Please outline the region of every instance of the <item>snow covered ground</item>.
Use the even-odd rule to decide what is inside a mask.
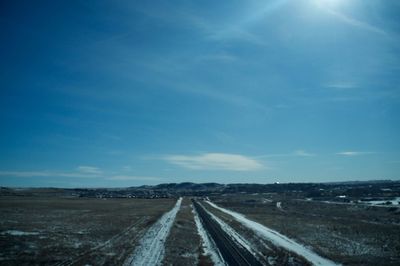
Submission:
[[[18,236],[26,236],[39,235],[39,233],[37,232],[27,232],[16,230],[6,230],[8,231],[4,231],[0,234],[4,235],[9,234],[7,235]]]
[[[215,266],[225,266],[226,264],[223,259],[216,245],[203,226],[198,215],[192,204],[192,211],[194,215],[195,225],[196,223],[197,230],[201,238],[202,246],[204,251],[204,255],[208,255],[212,258],[211,259]]]
[[[135,250],[133,254],[126,260],[124,264],[125,266],[132,265],[137,266],[160,265],[164,255],[165,249],[164,244],[172,226],[176,216],[181,206],[182,198],[179,198],[176,203],[174,207],[168,212],[163,215],[155,224],[151,226],[140,241],[139,246]]]
[[[251,253],[251,254],[256,255],[256,251],[254,250],[249,242],[238,233],[230,226],[223,221],[212,213],[205,209],[206,212],[221,226],[222,230],[228,234],[229,236],[246,249]]]
[[[279,210],[283,211],[282,205],[281,202],[277,202],[276,205],[276,206]]]
[[[376,200],[366,201],[362,201],[360,202],[376,206],[380,206],[384,205],[385,206],[389,206],[389,207],[394,205],[394,206],[398,205],[396,206],[400,205],[400,197],[397,197],[397,198],[390,200]]]
[[[262,200],[262,204],[263,202],[264,204],[266,203],[270,203],[273,201],[270,199],[263,198]]]
[[[207,201],[208,204],[217,209],[234,217],[236,220],[252,230],[262,237],[272,242],[272,243],[285,249],[293,252],[303,257],[313,265],[323,265],[323,266],[340,265],[331,261],[320,256],[311,250],[298,243],[291,239],[283,235],[276,231],[266,227],[245,217],[245,216],[239,213],[220,207],[212,202],[211,201]]]
[[[375,206],[380,207],[398,207],[400,204],[400,197],[398,197],[391,199],[371,200],[356,200],[348,202],[335,201],[331,201],[327,200],[323,201],[314,200],[310,198],[305,199],[307,200],[300,199],[296,199],[296,200],[301,201],[312,201],[324,203],[329,204],[345,205],[349,205],[362,204]]]

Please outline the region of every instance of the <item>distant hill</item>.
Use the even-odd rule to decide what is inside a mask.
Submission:
[[[256,193],[267,193],[294,194],[300,197],[311,197],[315,198],[334,197],[342,195],[352,196],[356,197],[362,195],[377,195],[388,196],[388,194],[396,196],[400,196],[400,181],[383,180],[369,181],[336,182],[326,183],[308,183],[258,184],[244,183],[230,184],[208,183],[194,183],[190,182],[176,183],[167,183],[150,186],[144,186],[121,188],[78,188],[72,189],[50,188],[14,188],[0,187],[0,196],[54,196],[69,197],[128,198],[134,198],[139,197],[150,198],[188,196],[205,196],[217,194]]]

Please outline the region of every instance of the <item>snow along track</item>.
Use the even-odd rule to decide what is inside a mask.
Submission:
[[[329,266],[340,265],[331,261],[320,256],[314,252],[304,246],[285,236],[276,231],[266,227],[265,226],[246,218],[245,216],[241,214],[218,206],[210,201],[205,201],[210,205],[215,208],[234,217],[237,221],[254,231],[261,236],[270,241],[274,244],[299,255],[303,257],[313,265],[318,265]]]
[[[236,242],[239,244],[255,257],[257,252],[253,250],[250,243],[239,234],[231,227],[215,215],[206,209],[204,209],[210,216],[214,221],[218,223],[222,230],[228,235]]]
[[[206,211],[204,207],[197,202],[193,200],[193,205],[198,213],[202,223],[203,223],[204,227],[210,235],[214,241],[224,260],[228,265],[243,265],[260,266],[262,265],[253,254],[238,242],[223,228],[220,223],[211,216],[209,212]]]
[[[203,226],[201,222],[197,212],[192,203],[191,208],[192,206],[192,211],[197,229],[199,235],[200,235],[204,252],[202,253],[205,255],[209,255],[211,259],[214,264],[214,266],[225,266],[227,265],[224,261],[216,245]]]
[[[133,254],[125,261],[124,266],[132,265],[137,266],[141,265],[145,266],[152,265],[160,265],[164,255],[165,250],[164,244],[172,226],[175,219],[176,215],[180,208],[182,200],[182,198],[179,198],[176,203],[174,207],[168,212],[163,215],[156,223],[151,226],[140,241],[139,246],[135,250]]]

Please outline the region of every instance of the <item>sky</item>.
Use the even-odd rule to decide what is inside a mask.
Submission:
[[[123,187],[175,182],[263,183],[284,182],[320,182],[383,179],[400,180],[400,4],[397,0],[261,0],[199,1],[190,0],[152,1],[41,1],[4,0],[0,4],[0,133],[0,185],[19,187]]]

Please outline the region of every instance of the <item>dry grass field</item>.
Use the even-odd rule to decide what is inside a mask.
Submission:
[[[0,265],[121,265],[133,251],[148,228],[175,205],[177,199],[122,199],[110,198],[104,199],[71,197],[42,193],[32,195],[17,196],[7,195],[0,196]],[[344,265],[400,265],[400,206],[373,206],[359,203],[355,204],[314,201],[284,194],[270,193],[232,193],[209,197],[212,201],[220,206],[243,214],[247,217],[279,232],[313,250],[322,256]],[[165,243],[165,254],[162,265],[212,265],[210,258],[202,255],[201,243],[194,220],[190,197],[185,197]],[[205,207],[242,235],[257,252],[256,256],[262,261],[277,265],[308,265],[309,263],[294,253],[275,246],[235,220],[230,216],[204,203]]]
[[[185,197],[182,202],[181,208],[177,215],[176,219],[165,244],[165,255],[163,265],[178,265],[182,266],[199,265],[212,265],[209,257],[202,255],[202,249],[199,235],[195,223],[190,200],[188,197]]]
[[[120,265],[132,251],[136,243],[147,227],[155,221],[164,213],[173,207],[175,199],[104,199],[45,197],[0,197],[0,265],[83,265],[87,264],[96,265]]]
[[[244,214],[249,218],[275,230],[313,249],[323,256],[346,265],[400,265],[400,213],[397,207],[380,207],[357,204],[339,204],[293,199],[272,194],[238,195],[237,194],[211,198],[215,203],[221,206]]]

